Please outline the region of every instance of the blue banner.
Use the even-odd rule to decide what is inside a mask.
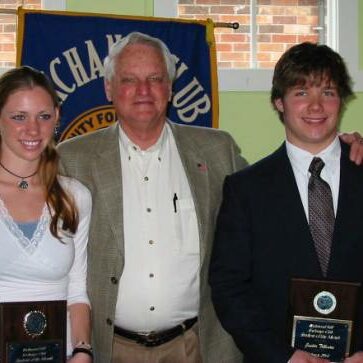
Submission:
[[[62,140],[108,126],[116,121],[115,111],[105,97],[103,60],[106,56],[111,45],[117,40],[133,31],[139,31],[161,39],[166,43],[177,60],[177,78],[173,87],[173,96],[167,116],[174,122],[210,127],[218,127],[218,98],[213,23],[209,21],[196,21],[141,17],[128,17],[68,12],[29,10],[19,8],[18,16],[18,49],[17,64],[29,65],[43,71],[52,79],[62,103],[59,140]]]

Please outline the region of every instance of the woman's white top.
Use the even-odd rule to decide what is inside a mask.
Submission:
[[[89,304],[86,287],[88,230],[91,216],[91,195],[88,189],[75,179],[60,176],[59,180],[63,188],[74,198],[79,214],[79,223],[77,231],[74,235],[60,231],[61,241],[55,238],[50,231],[50,213],[45,205],[33,236],[30,240],[26,237],[10,215],[2,199],[0,199],[0,302],[33,301],[60,300],[67,300],[68,306],[75,303],[84,303]],[[68,314],[67,331],[67,355],[72,351],[70,336],[70,323]]]

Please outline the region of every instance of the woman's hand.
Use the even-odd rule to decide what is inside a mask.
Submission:
[[[92,357],[89,355],[85,353],[80,353],[82,352],[78,353],[77,353],[66,362],[69,363],[92,363],[93,361]]]
[[[357,352],[350,357],[349,357],[344,360],[344,363],[363,363],[363,352]]]

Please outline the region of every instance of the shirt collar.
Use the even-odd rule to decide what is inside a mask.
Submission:
[[[160,162],[165,154],[166,144],[170,137],[171,133],[170,126],[166,122],[161,133],[156,143],[151,146],[147,149],[143,150],[136,144],[131,141],[119,123],[119,140],[121,148],[129,155],[129,159],[136,154],[140,155],[151,154],[156,154]]]
[[[336,136],[332,143],[326,148],[317,154],[313,154],[294,145],[287,140],[286,141],[286,148],[288,156],[292,166],[304,174],[308,174],[308,170],[313,157],[320,157],[324,161],[326,168],[324,169],[329,170],[333,173],[336,169],[337,162],[339,163],[340,158],[341,154],[341,147],[340,142],[338,136]]]

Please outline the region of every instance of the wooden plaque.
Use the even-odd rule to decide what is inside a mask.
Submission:
[[[352,336],[354,332],[354,323],[359,296],[360,283],[327,281],[323,280],[292,279],[290,289],[290,311],[291,345],[296,348],[307,351],[318,357],[328,359],[332,362],[340,362],[350,354]]]
[[[32,363],[36,362],[59,363],[64,363],[66,360],[66,335],[67,313],[67,306],[65,300],[59,301],[14,302],[4,303],[0,303],[0,363]]]

